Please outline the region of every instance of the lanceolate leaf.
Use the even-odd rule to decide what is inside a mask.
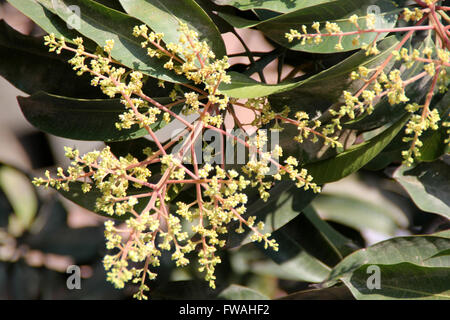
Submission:
[[[310,164],[305,166],[309,173],[314,177],[314,181],[319,184],[336,181],[355,172],[361,168],[382,151],[404,126],[410,116],[408,113],[378,136],[360,144],[356,145],[332,158]]]
[[[119,115],[123,113],[125,109],[118,99],[100,99],[92,100],[68,98],[40,92],[29,97],[18,97],[19,104],[24,115],[29,122],[41,130],[54,135],[77,140],[106,141],[118,141],[134,139],[144,136],[149,133],[144,129],[134,125],[131,129],[118,130],[115,125],[119,120]],[[163,127],[167,123],[161,119],[150,126],[155,131]]]
[[[285,104],[290,106],[295,103],[298,106],[300,99],[302,104],[319,99],[327,102],[331,102],[342,94],[342,90],[345,90],[351,83],[349,74],[359,66],[373,67],[381,63],[394,48],[398,44],[398,40],[394,37],[390,37],[379,43],[379,49],[383,52],[376,56],[366,56],[364,52],[358,52],[334,66],[324,71],[305,80],[297,82],[287,82],[274,85],[269,85],[258,82],[242,74],[234,72],[230,72],[232,79],[231,84],[221,84],[220,90],[231,97],[240,98],[253,98],[272,95],[271,100],[280,105]]]
[[[121,4],[130,15],[139,19],[145,23],[156,32],[163,32],[164,36],[163,40],[167,43],[171,42],[177,43],[180,37],[178,26],[179,22],[186,23],[190,29],[194,30],[199,33],[199,39],[207,41],[211,48],[219,59],[226,54],[225,46],[219,31],[210,18],[196,2],[192,0],[120,0]]]
[[[291,181],[281,181],[274,186],[270,191],[271,196],[266,202],[259,198],[254,201],[249,201],[246,212],[248,216],[256,216],[258,221],[262,221],[266,224],[263,233],[272,233],[285,225],[299,215],[302,211],[316,196],[312,191],[305,191],[297,189]],[[231,248],[252,242],[248,233],[238,234],[234,232],[239,224],[233,224],[230,229],[227,246]]]
[[[134,27],[142,24],[142,22],[123,13],[112,9],[90,0],[53,0],[58,6],[55,12],[64,20],[74,25],[79,22],[79,31],[80,33],[96,42],[99,46],[103,47],[106,40],[114,40],[115,44],[112,55],[116,60],[130,68],[140,71],[150,76],[164,80],[175,82],[186,81],[186,79],[178,76],[173,72],[163,68],[164,59],[151,58],[147,55],[147,51],[141,47],[141,40],[132,35]],[[68,7],[75,5],[80,8],[81,14],[80,19],[76,19],[73,12]],[[38,0],[44,4],[49,5],[48,0]]]
[[[394,173],[394,177],[406,190],[418,207],[425,211],[439,214],[447,218],[450,218],[450,170],[449,165],[445,162],[440,160],[430,163],[422,163],[413,168],[409,168],[402,166]]]
[[[318,196],[312,204],[317,211],[327,220],[336,222],[360,231],[371,230],[386,235],[393,236],[399,227],[394,219],[389,214],[389,208],[369,202],[357,197],[324,192]]]
[[[334,66],[315,75],[301,82],[292,90],[273,95],[269,97],[271,104],[278,106],[288,105],[293,110],[311,110],[319,109],[324,111],[324,107],[326,108],[335,103],[341,96],[344,90],[352,92],[358,90],[363,84],[359,81],[352,81],[350,77],[351,72],[362,66],[369,68],[374,68],[382,64],[398,44],[398,38],[394,36],[385,39],[377,45],[381,53],[375,56],[367,56],[363,50],[359,51]]]

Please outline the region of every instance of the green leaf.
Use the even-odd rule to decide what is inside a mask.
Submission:
[[[240,10],[265,9],[283,13],[285,13],[328,2],[333,2],[336,0],[315,0],[314,2],[307,0],[291,0],[287,1],[273,0],[262,0],[258,1],[250,0],[214,0],[212,1],[218,5],[227,5],[235,7]]]
[[[44,46],[44,39],[38,38],[23,35],[9,26],[4,21],[0,21],[0,60],[4,62],[0,64],[0,74],[13,85],[19,89],[27,93],[32,94],[38,91],[43,91],[55,94],[75,97],[81,95],[86,98],[91,98],[98,97],[101,93],[99,89],[95,88],[90,85],[90,78],[87,74],[81,77],[77,76],[67,62],[69,58],[66,54],[58,55],[48,52],[48,47]]]
[[[41,130],[54,135],[77,140],[100,141],[118,141],[134,139],[145,136],[148,132],[144,129],[134,125],[131,129],[118,130],[114,124],[119,121],[119,115],[124,112],[124,108],[119,99],[98,99],[92,100],[68,98],[40,92],[29,97],[18,97],[19,104],[23,113],[28,121],[33,125]],[[155,131],[166,125],[166,122],[161,119],[150,126]],[[168,99],[163,97],[164,101]]]
[[[323,42],[316,44],[309,44],[301,45],[301,41],[297,40],[290,42],[285,36],[291,29],[300,30],[305,24],[310,32],[314,32],[310,25],[317,21],[321,23],[321,33],[327,33],[324,27],[326,21],[336,23],[343,32],[357,31],[356,27],[347,19],[354,14],[359,16],[358,23],[361,29],[367,29],[366,24],[366,16],[374,10],[380,12],[376,14],[377,19],[376,26],[377,29],[388,29],[393,27],[396,23],[399,10],[392,1],[386,0],[365,0],[356,2],[351,0],[339,0],[334,2],[325,3],[287,13],[265,21],[256,26],[258,29],[271,39],[281,45],[293,50],[317,53],[333,53],[339,51],[334,48],[339,43],[339,37],[333,36],[323,37]],[[363,43],[369,44],[377,37],[377,33],[366,33],[360,35],[359,44],[353,46],[352,41],[355,35],[343,36],[341,42],[344,51],[359,49]],[[387,33],[378,35],[378,39],[385,37]]]
[[[226,53],[225,45],[222,39],[219,31],[210,18],[196,2],[192,0],[174,1],[150,0],[120,0],[120,2],[128,14],[139,19],[145,23],[156,32],[164,32],[164,42],[178,43],[180,37],[180,33],[177,29],[180,21],[187,24],[189,28],[197,32],[201,41],[206,40],[210,47],[214,52],[218,58],[223,57]]]
[[[424,211],[439,214],[447,218],[450,218],[450,172],[449,165],[445,162],[439,160],[431,163],[422,163],[413,168],[402,166],[397,169],[393,177],[403,186],[417,206]]]
[[[356,299],[363,300],[415,300],[419,299],[432,300],[450,300],[450,286],[449,267],[435,267],[433,268],[415,265],[410,263],[400,263],[391,265],[365,264],[352,273],[352,275],[344,278],[343,281],[349,288]],[[369,289],[367,283],[373,269],[367,268],[378,268],[380,279],[380,289]]]
[[[238,285],[232,284],[221,292],[218,296],[219,299],[234,300],[269,300],[269,297],[268,297],[253,289]]]
[[[143,24],[139,20],[90,0],[53,0],[57,5],[56,13],[65,21],[70,23],[74,23],[74,13],[67,8],[73,5],[79,6],[81,12],[79,32],[97,43],[102,48],[105,44],[106,40],[114,40],[115,44],[111,55],[118,61],[128,67],[137,71],[140,71],[150,76],[160,79],[175,82],[186,82],[186,79],[163,67],[164,59],[151,58],[147,55],[147,51],[141,47],[141,40],[133,36],[133,27]],[[48,0],[37,0],[41,3],[47,6],[51,5]]]
[[[438,253],[434,255],[427,259],[431,259],[444,256],[450,256],[450,249],[446,249],[446,250],[441,251]]]
[[[288,105],[296,108],[301,100],[301,105],[316,104],[318,99],[327,103],[333,103],[352,82],[349,75],[354,70],[359,66],[364,66],[368,68],[372,68],[382,63],[399,42],[395,37],[390,37],[379,43],[379,48],[382,52],[376,56],[366,56],[363,51],[358,52],[332,67],[302,81],[294,82],[286,82],[274,85],[269,85],[255,81],[247,76],[240,73],[234,72],[229,73],[232,79],[231,84],[220,84],[220,90],[231,97],[240,98],[253,98],[273,95],[270,100],[278,105]]]
[[[327,281],[329,283],[335,280],[350,277],[350,275],[361,267],[368,264],[389,265],[393,265],[401,263],[408,263],[423,267],[450,267],[450,256],[445,256],[432,259],[428,258],[442,251],[450,248],[450,239],[436,236],[407,236],[393,238],[380,242],[364,249],[359,250],[350,255],[333,268]]]
[[[366,164],[385,148],[388,144],[397,134],[402,128],[409,118],[410,114],[407,114],[379,135],[369,140],[354,146],[332,158],[306,165],[305,167],[313,177],[315,182],[319,184],[336,181],[357,171]]]
[[[231,72],[227,73],[231,76],[231,81],[229,84],[221,83],[219,87],[220,91],[226,94],[231,97],[238,98],[252,98],[261,97],[284,91],[288,91],[302,84],[299,83],[283,83],[275,85],[270,85],[259,82],[254,80],[248,76],[241,73],[235,72]]]

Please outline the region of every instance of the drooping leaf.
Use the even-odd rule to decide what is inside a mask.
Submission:
[[[438,160],[430,163],[422,163],[413,168],[412,169],[404,166],[399,167],[394,174],[394,178],[403,186],[417,206],[421,209],[428,212],[439,214],[447,218],[450,218],[450,170],[449,166],[445,161]]]
[[[103,227],[92,226],[90,227],[76,228],[62,228],[50,233],[43,233],[36,235],[32,235],[27,238],[27,242],[32,249],[41,251],[45,253],[50,253],[59,255],[72,257],[76,263],[86,263],[95,257],[104,245]]]
[[[24,175],[19,171],[8,166],[0,166],[0,188],[5,195],[13,210],[13,220],[9,222],[14,222],[15,226],[13,226],[14,230],[9,231],[21,233],[29,228],[38,211],[38,201],[37,196],[33,187],[30,183],[27,176]]]
[[[212,21],[199,5],[193,0],[174,1],[150,0],[119,0],[128,14],[139,19],[145,23],[156,32],[163,32],[164,36],[163,40],[167,43],[172,42],[177,43],[180,37],[180,33],[177,29],[180,21],[187,24],[190,29],[196,31],[199,35],[199,39],[207,41],[211,48],[219,59],[226,54],[225,46],[219,31]]]

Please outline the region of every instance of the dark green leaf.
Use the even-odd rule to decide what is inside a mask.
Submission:
[[[94,100],[78,99],[63,97],[40,92],[27,98],[23,97],[18,97],[19,104],[27,120],[32,124],[41,130],[54,135],[77,140],[104,141],[117,141],[134,139],[145,136],[148,132],[144,129],[134,125],[131,129],[117,130],[115,123],[119,122],[119,115],[124,112],[124,107],[118,99],[98,99]],[[150,126],[155,131],[166,125],[166,122],[161,119]]]
[[[449,165],[443,161],[439,160],[431,163],[422,163],[413,168],[412,169],[404,166],[399,167],[394,174],[394,178],[403,186],[419,208],[425,211],[439,214],[447,218],[450,218],[450,172]]]

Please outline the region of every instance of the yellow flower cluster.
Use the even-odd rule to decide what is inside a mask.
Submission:
[[[269,233],[261,233],[265,226],[262,221],[256,223],[257,216],[245,217],[247,198],[245,189],[250,186],[258,188],[262,199],[267,200],[273,183],[284,175],[297,182],[298,187],[311,188],[316,192],[321,191],[306,170],[297,168],[300,164],[291,156],[282,165],[274,160],[283,155],[280,145],[271,152],[264,152],[267,136],[260,132],[247,146],[254,155],[241,170],[243,174],[207,163],[201,166],[187,148],[175,154],[166,154],[167,150],[158,141],[151,128],[152,124],[161,119],[169,123],[174,116],[182,120],[167,107],[159,104],[142,92],[144,76],[141,72],[128,70],[111,57],[115,42],[107,39],[102,52],[86,53],[82,38],[73,39],[73,45],[68,45],[63,39],[57,40],[54,35],[47,35],[44,40],[51,50],[59,54],[66,49],[76,54],[68,61],[79,75],[89,73],[93,77],[91,84],[99,87],[104,94],[113,99],[119,95],[125,110],[116,124],[117,130],[128,129],[135,125],[146,129],[159,146],[157,151],[146,148],[142,151],[146,158],[143,162],[132,156],[116,157],[109,147],[80,156],[79,151],[66,147],[66,156],[73,161],[65,171],[58,167],[56,179],[47,171],[44,178],[35,178],[34,184],[68,191],[77,184],[85,194],[94,191],[100,194],[96,200],[96,210],[108,215],[125,219],[124,225],[117,225],[110,220],[105,223],[106,248],[114,253],[105,256],[104,263],[108,280],[118,288],[123,288],[127,282],[139,283],[139,292],[134,296],[139,299],[146,299],[144,292],[150,290],[144,281],[154,279],[158,274],[149,271],[150,266],[156,267],[160,265],[160,258],[164,251],[168,251],[178,268],[190,264],[190,256],[196,252],[200,268],[211,287],[215,287],[215,266],[222,261],[216,251],[225,246],[225,234],[229,232],[229,225],[234,221],[240,225],[235,231],[240,233],[245,231],[244,227],[251,231],[250,240],[264,243],[264,247],[278,250],[278,245]],[[187,124],[192,140],[199,139],[197,133],[209,126],[220,130],[223,126],[223,116],[231,101],[219,89],[219,83],[229,82],[227,57],[217,60],[207,43],[198,39],[198,34],[180,23],[180,42],[163,44],[164,34],[151,32],[146,25],[134,27],[133,36],[145,38],[141,45],[151,58],[167,59],[163,67],[183,76],[203,89],[185,92],[176,84],[170,96],[175,103],[184,103],[183,114],[198,114],[201,120],[193,126]],[[259,127],[272,121],[276,121],[275,128],[281,118],[289,116],[289,107],[279,113],[272,112],[267,98],[248,100],[247,107],[257,110],[258,115],[255,121]],[[192,202],[178,201],[173,213],[168,204],[186,184],[192,184],[197,198]],[[278,172],[275,176],[267,175],[270,165],[276,165]],[[188,159],[194,168],[193,173],[179,159]],[[334,24],[327,24],[326,29],[335,32],[339,31]],[[191,227],[187,229],[183,220],[189,221]],[[306,125],[301,124],[302,130],[309,130]],[[158,85],[164,87],[164,81],[159,81]],[[319,30],[319,25],[315,23],[314,28]],[[314,129],[321,124],[316,121]],[[190,143],[188,138],[181,143]],[[161,166],[151,166],[159,162]]]

